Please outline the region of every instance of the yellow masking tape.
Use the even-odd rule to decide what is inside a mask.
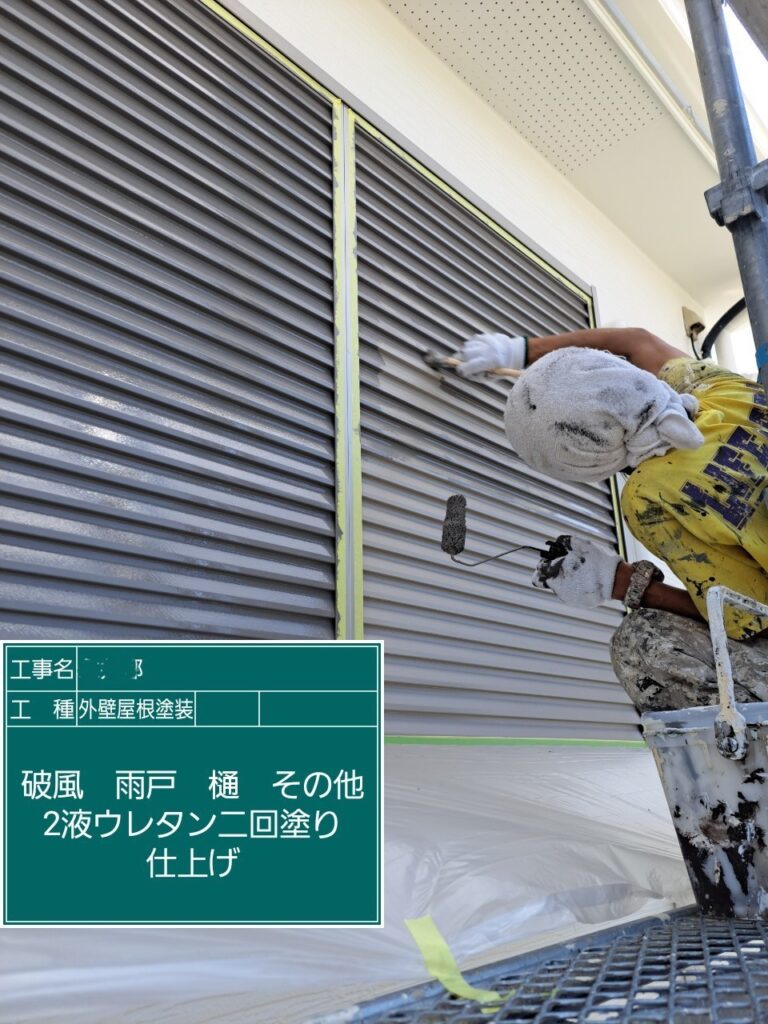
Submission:
[[[405,923],[421,953],[428,971],[443,984],[447,991],[460,997],[482,1003],[500,1003],[503,999],[497,992],[473,987],[464,979],[448,946],[430,915],[415,919],[406,919]]]

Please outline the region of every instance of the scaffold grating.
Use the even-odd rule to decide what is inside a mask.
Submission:
[[[466,972],[465,976],[472,985],[499,992],[502,1002],[492,1008],[448,994],[438,982],[375,999],[356,1008],[358,1013],[343,1019],[371,1024],[502,1024],[621,1024],[627,1022],[669,1022],[673,1024],[757,1024],[768,1021],[768,932],[763,923],[705,918],[692,911],[640,923],[630,928],[605,931],[573,942]]]

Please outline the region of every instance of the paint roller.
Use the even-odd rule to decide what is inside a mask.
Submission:
[[[548,565],[543,566],[539,572],[543,582],[557,574],[560,566],[558,561],[571,551],[571,535],[560,535],[554,540],[546,541],[546,549],[541,549],[531,545],[519,545],[490,556],[478,560],[470,561],[458,557],[465,548],[467,528],[466,521],[467,501],[463,494],[453,494],[447,500],[442,532],[441,547],[450,557],[453,562],[469,567],[476,567],[518,551],[525,550],[534,552],[547,561]],[[422,353],[423,361],[431,368],[439,372],[443,371],[456,372],[456,367],[462,362],[459,358],[439,355],[433,350],[427,350]],[[499,368],[489,372],[493,375],[517,379],[523,371],[510,368]]]
[[[568,554],[571,549],[571,535],[561,535],[555,540],[547,541],[545,550],[531,545],[519,545],[479,560],[469,561],[458,557],[465,548],[467,529],[466,517],[467,507],[466,497],[462,494],[454,494],[447,499],[442,531],[441,549],[449,555],[452,561],[465,566],[474,567],[521,550],[533,551],[548,562],[552,563]],[[559,565],[553,564],[551,573],[545,565],[541,576],[545,580],[559,572]]]

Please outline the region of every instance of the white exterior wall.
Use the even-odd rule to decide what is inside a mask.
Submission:
[[[600,319],[644,326],[689,352],[682,324],[681,306],[685,304],[706,314],[702,297],[693,297],[661,270],[623,233],[444,64],[378,0],[238,0],[229,6],[248,23],[368,118],[461,191],[596,290]]]
[[[714,356],[721,365],[757,380],[757,372],[755,360],[753,336],[746,312],[742,312],[721,334],[715,345]]]

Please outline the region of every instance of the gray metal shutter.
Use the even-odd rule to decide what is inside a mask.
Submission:
[[[468,551],[480,557],[519,543],[542,545],[545,539],[572,532],[615,543],[615,527],[609,485],[559,485],[527,468],[506,446],[500,424],[507,387],[439,377],[425,366],[419,353],[432,346],[446,353],[475,331],[494,329],[538,335],[589,326],[587,303],[369,134],[358,129],[356,150],[363,449],[364,605],[367,635],[385,642],[388,732],[410,734],[636,737],[635,713],[613,676],[608,657],[608,640],[621,619],[619,611],[570,609],[529,585],[535,557],[526,552],[475,570],[456,567],[439,549],[445,498],[455,491],[468,495]]]
[[[333,637],[335,617],[332,172],[331,104],[203,6],[188,0],[11,0],[3,4],[2,321],[2,452],[0,630],[7,637],[189,636]]]

